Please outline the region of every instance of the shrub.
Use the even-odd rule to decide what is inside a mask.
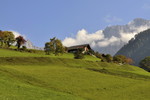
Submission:
[[[82,52],[84,51],[82,49],[78,49],[77,52],[74,53],[74,58],[77,59],[83,59],[84,58],[84,54]]]
[[[125,57],[127,56],[121,55],[117,55],[113,57],[113,61],[116,63],[129,64],[133,64],[133,60],[130,58]]]
[[[22,50],[24,51],[28,49],[27,48],[26,46],[22,46]]]

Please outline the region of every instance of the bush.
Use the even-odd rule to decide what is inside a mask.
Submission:
[[[101,58],[103,62],[112,62],[113,61],[113,57],[109,54],[104,55],[106,54],[102,54],[102,58]]]
[[[121,55],[117,55],[113,57],[113,61],[116,63],[129,64],[133,64],[133,60],[130,58],[125,57],[127,56]]]
[[[84,51],[82,49],[78,49],[77,52],[74,53],[74,58],[77,59],[83,59],[84,58],[84,54],[82,52]]]
[[[28,49],[27,48],[26,46],[22,46],[22,50],[24,51]]]

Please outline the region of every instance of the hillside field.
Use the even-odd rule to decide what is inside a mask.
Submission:
[[[150,96],[150,73],[142,69],[135,66],[125,65],[119,65],[112,63],[101,62],[100,59],[90,56],[86,56],[84,60],[79,60],[73,59],[73,54],[64,54],[63,56],[59,56],[39,54],[27,53],[15,51],[0,49],[0,100],[149,100]]]
[[[75,56],[71,53],[65,53],[62,55],[56,56],[52,54],[50,55],[45,55],[45,53],[46,52],[42,51],[35,53],[21,52],[13,50],[1,49],[0,50],[0,57],[44,57],[59,58],[64,58],[73,59],[74,57]],[[100,59],[98,59],[98,58],[87,55],[84,56],[86,57],[82,60],[96,61],[100,61]]]

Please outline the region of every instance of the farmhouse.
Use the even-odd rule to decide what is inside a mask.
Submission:
[[[79,49],[83,49],[83,53],[88,52],[90,49],[91,51],[91,48],[89,44],[82,44],[84,45],[80,45],[72,46],[67,48],[69,53],[73,53],[77,51]]]

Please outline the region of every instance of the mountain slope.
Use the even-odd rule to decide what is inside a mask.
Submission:
[[[150,29],[150,20],[140,19],[142,18],[137,18],[125,25],[120,25],[112,26],[108,27],[103,30],[103,34],[105,35],[105,38],[109,38],[108,39],[112,37],[113,36],[117,38],[118,40],[114,42],[111,42],[108,46],[104,47],[96,48],[99,52],[106,53],[113,55],[121,48],[126,44],[129,42],[127,41],[134,37],[134,35],[138,33],[148,29],[149,27]]]
[[[116,54],[117,55],[124,55],[133,59],[135,63],[135,65],[138,65],[140,61],[146,57],[146,56],[150,56],[150,44],[149,46],[150,40],[150,29],[147,30],[142,32],[135,36],[135,39],[131,39],[128,44],[121,48]]]

